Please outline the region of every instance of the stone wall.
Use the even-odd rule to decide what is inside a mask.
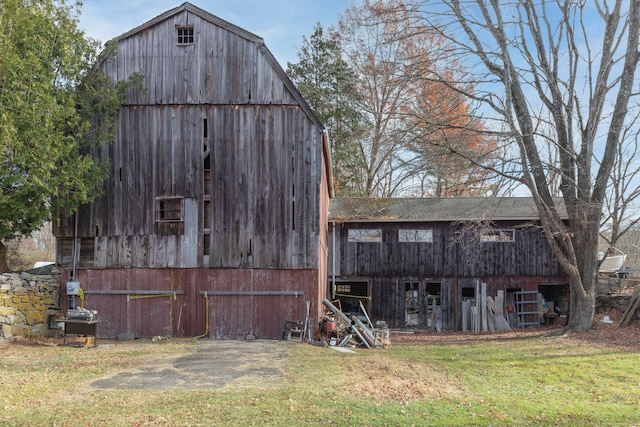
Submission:
[[[633,291],[636,286],[640,286],[640,281],[637,279],[622,279],[611,277],[600,277],[597,284],[596,313],[603,313],[613,309],[624,313],[629,305]],[[640,308],[633,315],[632,319],[640,319]]]
[[[624,313],[629,305],[631,299],[631,295],[599,295],[596,299],[596,313],[602,313],[607,312],[611,310],[616,310]],[[640,318],[640,309],[634,313],[633,318],[634,319]]]
[[[49,327],[49,315],[59,310],[61,288],[59,275],[50,269],[48,274],[32,274],[25,272],[20,274],[8,273],[0,275],[0,337],[8,338],[15,335],[23,336],[28,335],[44,335],[48,333]]]

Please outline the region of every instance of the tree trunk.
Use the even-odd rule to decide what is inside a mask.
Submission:
[[[598,248],[598,228],[592,224],[599,224],[600,208],[591,206],[583,206],[579,209],[578,220],[574,222],[574,240],[573,245],[576,257],[576,266],[578,274],[570,277],[570,298],[569,317],[566,332],[584,332],[591,329],[595,312],[595,304],[597,291],[596,287],[598,264],[597,252]]]
[[[0,274],[5,273],[9,271],[9,269],[7,261],[7,249],[5,245],[0,240]]]
[[[595,311],[596,293],[592,290],[587,292],[583,300],[579,297],[577,292],[570,292],[570,310],[568,322],[565,332],[583,332],[588,330],[592,327]]]

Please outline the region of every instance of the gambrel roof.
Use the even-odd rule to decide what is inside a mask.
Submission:
[[[99,60],[99,64],[103,62],[109,57],[112,50],[108,46],[114,46],[118,43],[134,36],[143,35],[150,29],[177,15],[187,13],[187,18],[192,15],[226,31],[250,43],[254,44],[274,74],[280,81],[293,100],[305,114],[323,134],[322,149],[326,163],[324,167],[331,195],[333,191],[333,185],[331,165],[331,154],[329,136],[323,124],[315,114],[295,85],[267,47],[261,37],[208,12],[186,1],[179,6],[169,10],[116,37],[108,43]],[[249,100],[251,95],[250,91]]]
[[[114,38],[113,41],[120,41],[144,31],[173,16],[185,11],[226,30],[256,45],[290,92],[303,109],[310,119],[314,121],[319,128],[324,129],[324,125],[320,122],[294,84],[289,78],[284,70],[266,46],[262,38],[252,33],[206,11],[188,2],[185,2],[179,6],[169,10],[130,30]]]
[[[331,200],[329,215],[329,220],[337,222],[431,222],[474,221],[484,220],[488,221],[511,220],[524,221],[537,220],[539,216],[532,197],[465,197],[463,198],[335,198]],[[567,218],[566,210],[562,199],[553,199],[563,219]]]

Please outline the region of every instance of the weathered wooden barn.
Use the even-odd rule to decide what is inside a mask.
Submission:
[[[331,186],[329,146],[325,129],[265,45],[261,38],[186,2],[114,39],[118,49],[103,58],[96,68],[114,82],[125,81],[138,72],[144,77],[144,90],[129,90],[115,121],[116,133],[112,144],[95,149],[94,154],[110,164],[110,176],[103,186],[103,195],[71,216],[61,214],[55,228],[58,264],[65,267],[64,281],[79,281],[84,294],[84,307],[97,310],[100,321],[98,336],[111,337],[126,333],[141,337],[161,336],[182,337],[190,336],[278,338],[286,319],[304,319],[309,302],[311,317],[321,314],[321,300],[327,296],[327,217]]]
[[[538,292],[544,296],[549,313],[568,313],[568,279],[555,258],[540,228],[536,209],[531,198],[475,198],[391,199],[333,198],[330,205],[329,222],[329,280],[334,297],[340,300],[343,310],[359,312],[360,302],[373,320],[385,320],[390,327],[436,327],[430,321],[437,319],[442,330],[462,330],[463,301],[478,299],[482,283],[486,284],[486,295],[494,297],[502,290],[513,321],[520,326],[540,324],[541,319]]]

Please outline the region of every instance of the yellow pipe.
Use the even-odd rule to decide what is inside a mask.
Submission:
[[[144,295],[140,295],[128,296],[129,301],[130,300],[141,299],[149,298],[164,297],[173,297],[174,301],[177,299],[176,295],[177,294],[174,293],[170,294],[162,294]]]
[[[209,333],[209,305],[208,294],[204,293],[205,300],[206,306],[206,314],[205,312],[206,323],[205,332],[201,335],[194,337],[195,338],[201,338],[206,337]]]
[[[364,296],[360,296],[341,294],[335,294],[336,297],[340,296],[341,297],[345,297],[357,299],[365,299],[370,300],[371,298],[372,297]]]
[[[82,288],[79,288],[78,291],[78,295],[80,299],[80,308],[84,308],[84,292]]]

